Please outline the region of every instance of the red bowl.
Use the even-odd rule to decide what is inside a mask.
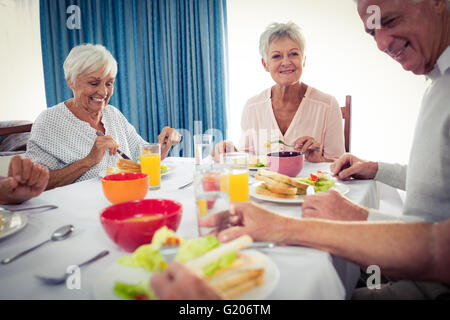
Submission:
[[[182,205],[178,202],[172,200],[160,199],[146,199],[119,203],[106,208],[101,212],[100,217],[101,224],[108,235],[117,245],[129,252],[133,252],[137,248],[142,245],[151,243],[154,233],[163,226],[166,226],[174,231],[178,229],[182,214]]]

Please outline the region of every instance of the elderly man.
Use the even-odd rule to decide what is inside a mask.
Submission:
[[[221,241],[227,241],[247,233],[257,241],[276,241],[285,244],[311,246],[345,258],[362,266],[377,264],[384,274],[403,279],[413,279],[437,282],[423,282],[401,281],[380,290],[357,291],[353,298],[412,299],[427,299],[448,297],[450,292],[450,199],[445,182],[450,181],[450,91],[450,4],[445,0],[358,0],[358,11],[368,33],[372,35],[379,48],[401,63],[404,69],[419,74],[426,74],[432,81],[425,95],[416,131],[408,167],[363,161],[351,155],[345,155],[333,164],[331,170],[341,179],[376,179],[395,186],[406,188],[408,193],[404,211],[406,221],[426,220],[431,222],[406,223],[402,222],[355,222],[355,220],[395,220],[392,216],[359,206],[334,192],[306,197],[302,210],[303,220],[281,216],[250,203],[236,204],[231,211],[230,221],[234,226],[218,234]],[[196,284],[197,288],[188,298],[218,298],[205,288],[206,284],[200,281],[188,281],[189,277],[183,269],[184,278],[172,277],[169,282],[157,277],[153,283],[156,293],[163,297],[173,297],[171,288],[182,286],[182,282]],[[371,5],[379,6],[381,14],[381,26],[374,29],[369,27],[368,20],[371,16],[367,9]],[[304,217],[322,218],[336,220],[353,220],[348,223],[314,219],[304,219]],[[220,217],[203,222],[204,226],[213,227]],[[203,295],[193,293],[208,292]]]

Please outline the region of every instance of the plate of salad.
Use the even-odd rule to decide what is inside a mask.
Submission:
[[[164,271],[167,267],[166,257],[160,253],[160,249],[164,247],[167,243],[171,244],[175,243],[179,244],[179,248],[174,260],[182,263],[193,259],[221,245],[215,236],[209,236],[192,239],[183,239],[179,237],[171,230],[164,226],[156,232],[151,244],[144,245],[140,247],[132,254],[121,258],[107,268],[95,282],[93,286],[93,297],[98,300],[155,300],[157,298],[150,285],[150,280],[153,274]],[[263,284],[239,296],[237,299],[252,300],[266,299],[276,286],[279,280],[279,271],[276,265],[266,256],[259,251],[251,250],[245,250],[245,254],[257,255],[262,257],[267,260]],[[215,272],[210,267],[208,273]],[[230,259],[229,264],[234,263]],[[223,268],[223,260],[221,264]]]

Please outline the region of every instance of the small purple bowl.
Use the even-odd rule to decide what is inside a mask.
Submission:
[[[279,152],[271,153],[267,154],[267,165],[269,170],[273,171],[292,177],[296,177],[301,171],[303,167],[304,157],[303,153],[297,152],[286,151],[284,152]]]

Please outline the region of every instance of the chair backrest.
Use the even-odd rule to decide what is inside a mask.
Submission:
[[[346,96],[345,106],[341,107],[342,116],[344,120],[344,128],[345,148],[346,152],[350,152],[350,147],[351,127],[351,103],[352,103],[350,94]]]
[[[27,143],[31,132],[32,124],[27,121],[0,121],[0,156],[20,154],[25,152]]]

